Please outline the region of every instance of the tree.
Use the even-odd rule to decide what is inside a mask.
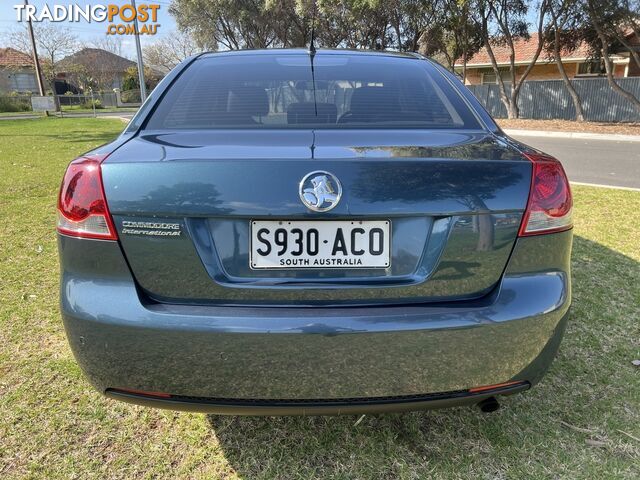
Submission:
[[[391,32],[391,46],[396,45],[398,50],[403,51],[422,51],[424,44],[420,42],[425,37],[425,33],[433,23],[438,22],[439,16],[444,8],[447,0],[435,0],[431,1],[419,0],[391,0],[387,3],[389,14],[389,20]]]
[[[276,17],[274,10],[267,8],[265,0],[174,0],[171,4],[169,11],[175,17],[179,28],[183,31],[191,34],[198,44],[214,51],[219,46],[232,50],[248,48],[267,48],[275,45],[277,37],[273,26],[278,22],[283,20]]]
[[[482,45],[482,39],[481,30],[471,15],[471,6],[469,0],[444,0],[439,11],[429,24],[430,26],[426,31],[421,40],[422,47],[421,52],[426,55],[444,59],[443,63],[453,72],[455,64],[462,58],[462,73],[463,81],[466,81],[466,69],[467,59],[479,50]]]
[[[619,49],[625,45],[621,41],[621,27],[630,22],[637,30],[638,12],[632,12],[626,9],[625,4],[615,0],[582,0],[582,4],[587,15],[589,24],[585,34],[585,39],[591,47],[594,53],[599,53],[605,68],[607,80],[611,88],[630,102],[640,112],[640,100],[631,93],[620,86],[614,79],[614,67],[611,58],[611,54],[614,49]],[[640,62],[640,58],[632,53],[632,60]],[[627,49],[633,50],[627,43]]]
[[[585,118],[581,100],[568,75],[562,61],[562,53],[572,52],[582,44],[582,38],[580,31],[583,21],[582,14],[578,0],[550,0],[548,3],[550,21],[549,29],[550,33],[546,40],[546,49],[552,56],[556,64],[564,84],[572,99],[576,113],[576,121],[583,122]]]
[[[315,0],[266,0],[266,9],[268,13],[278,20],[274,23],[273,27],[277,40],[277,46],[289,48],[308,46],[310,42],[311,38],[312,19],[314,15],[319,16],[321,15]],[[316,22],[316,27],[320,23]]]
[[[620,4],[620,9],[619,14],[621,18],[614,31],[616,37],[629,53],[631,58],[640,69],[640,54],[639,50],[628,42],[627,35],[631,32],[640,40],[640,0],[622,0]]]
[[[313,23],[316,46],[333,47],[379,49],[391,48],[413,51],[418,50],[418,40],[433,18],[440,0],[431,1],[423,0],[201,0],[175,0],[170,10],[175,17],[180,29],[191,34],[198,43],[204,42],[227,49],[276,47],[305,47],[309,45]]]
[[[45,81],[51,85],[53,90],[53,84],[58,73],[57,64],[61,59],[77,50],[78,46],[78,42],[77,37],[73,34],[69,28],[59,26],[53,23],[35,23],[33,25],[35,38],[39,56],[42,60],[42,70]],[[16,49],[33,55],[28,30],[26,26],[9,31],[5,36],[5,41],[11,46]]]
[[[169,71],[188,57],[200,52],[202,50],[192,38],[189,34],[178,32],[170,32],[165,36],[148,45],[143,48],[143,54],[145,63],[152,66],[160,67]]]
[[[138,68],[135,65],[128,68],[127,69],[124,76],[122,86],[122,91],[136,90],[140,90],[140,85],[138,72]],[[145,85],[148,90],[152,90],[157,84],[159,80],[157,76],[151,68],[145,65],[144,69]]]
[[[124,56],[122,55],[123,49],[123,43],[122,36],[110,35],[106,35],[99,37],[94,37],[87,45],[88,47],[97,48],[104,50],[119,56]]]
[[[622,0],[622,4],[628,15],[623,22],[623,26],[633,31],[637,38],[640,38],[640,0]]]
[[[388,31],[389,26],[386,3],[381,0],[345,0],[323,1],[319,0],[318,5],[319,12],[318,37],[322,46],[333,47],[376,49],[384,49],[393,43]]]
[[[548,0],[542,0],[538,9],[537,22],[537,42],[535,52],[525,69],[518,79],[515,61],[516,54],[515,45],[518,39],[530,40],[528,17],[529,5],[526,0],[478,0],[477,9],[482,38],[494,71],[496,75],[502,101],[508,111],[508,118],[519,118],[518,98],[521,87],[537,61],[543,48],[545,33],[544,28],[546,16],[548,12]],[[509,67],[510,87],[508,91],[494,55],[493,45],[500,45],[508,47],[510,62]]]

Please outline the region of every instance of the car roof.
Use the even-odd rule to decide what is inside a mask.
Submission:
[[[306,48],[272,48],[268,49],[227,50],[223,51],[203,53],[199,58],[205,58],[223,56],[233,56],[256,55],[265,56],[276,55],[280,56],[285,55],[307,55],[311,52]],[[414,52],[401,52],[381,50],[345,49],[336,49],[320,48],[315,51],[315,55],[338,55],[361,56],[393,57],[411,59],[425,59],[421,55]]]

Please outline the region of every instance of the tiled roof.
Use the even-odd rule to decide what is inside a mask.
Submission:
[[[85,67],[90,71],[95,70],[117,72],[125,72],[130,66],[135,66],[135,62],[105,50],[94,48],[83,48],[83,49],[71,55],[66,57],[60,61],[59,66],[62,69],[71,67],[74,65],[81,65]]]
[[[0,67],[14,67],[33,66],[33,61],[31,57],[27,54],[12,48],[0,48]]]
[[[515,50],[515,63],[529,63],[535,55],[538,44],[538,33],[533,33],[528,41],[520,37],[514,42]],[[510,48],[506,45],[492,45],[492,49],[498,64],[510,65]],[[570,52],[560,52],[563,59],[572,59],[589,58],[588,45],[582,44],[577,48]],[[467,61],[467,65],[491,65],[491,60],[486,50],[484,47]],[[538,62],[543,62],[548,61],[548,55],[543,51],[540,55]],[[462,65],[460,59],[455,65]]]

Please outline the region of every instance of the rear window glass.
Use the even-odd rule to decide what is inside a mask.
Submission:
[[[340,129],[345,128],[411,128],[437,129],[480,128],[475,117],[459,95],[429,63],[421,60],[386,56],[371,56],[340,54],[315,54],[312,67],[311,57],[306,53],[284,55],[275,53],[271,55],[208,56],[197,60],[180,76],[166,94],[148,121],[146,128],[150,130],[239,128],[243,129],[290,128]]]

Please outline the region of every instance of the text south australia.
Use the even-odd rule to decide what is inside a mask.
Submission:
[[[67,4],[44,4],[40,7],[29,4],[14,4],[17,22],[24,22],[28,21],[37,22],[47,21],[52,22],[72,22],[107,23],[106,33],[110,35],[156,35],[159,25],[157,21],[160,4],[144,3],[140,4],[135,8],[129,4],[120,5],[112,4],[91,4],[87,5]],[[136,31],[136,21],[139,23]]]

